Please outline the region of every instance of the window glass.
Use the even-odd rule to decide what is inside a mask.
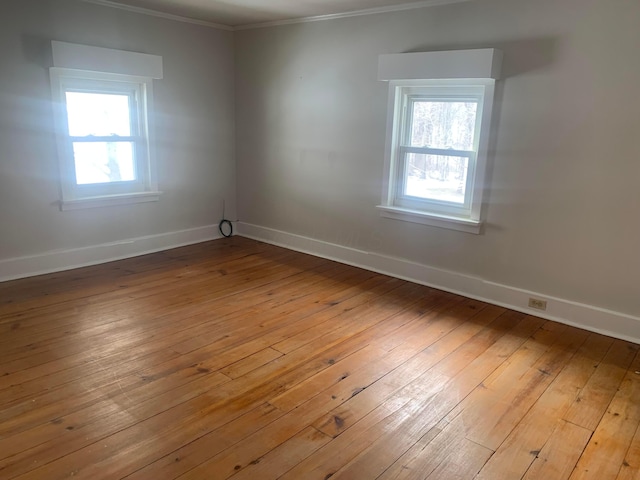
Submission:
[[[131,127],[130,96],[121,94],[93,93],[70,91],[66,91],[66,101],[69,131],[70,136],[114,136],[132,136]]]
[[[76,182],[79,185],[130,181],[136,180],[133,142],[73,142],[73,148]]]
[[[412,99],[410,113],[410,132],[409,145],[417,147],[428,147],[442,149],[473,150],[477,108],[477,101],[458,101],[423,99]]]
[[[469,161],[468,157],[451,156],[409,153],[406,157],[406,162],[404,188],[404,195],[423,199],[464,204],[466,190]]]

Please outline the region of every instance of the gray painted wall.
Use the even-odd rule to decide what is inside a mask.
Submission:
[[[640,223],[637,216],[640,205],[640,96],[637,91],[640,80],[640,3],[626,0],[477,0],[473,2],[424,9],[236,32],[236,139],[240,221],[480,277],[490,281],[640,316]],[[387,85],[376,80],[377,57],[380,53],[497,47],[505,51],[504,76],[497,93],[493,163],[484,234],[475,235],[381,218],[374,206],[380,202],[385,134]]]
[[[227,211],[233,214],[235,204],[233,32],[229,32],[156,18],[71,0],[3,0],[0,4],[0,218],[0,260],[64,249],[71,249],[217,224],[222,214],[222,198],[226,198]],[[48,73],[51,40],[56,40],[161,55],[164,61],[164,79],[154,82],[156,118],[156,143],[159,187],[164,193],[158,202],[124,206],[97,208],[60,212],[57,205],[59,186]]]

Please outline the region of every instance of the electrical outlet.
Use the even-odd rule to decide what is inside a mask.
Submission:
[[[547,307],[547,301],[545,300],[530,297],[528,303],[528,307],[536,309],[545,311]]]

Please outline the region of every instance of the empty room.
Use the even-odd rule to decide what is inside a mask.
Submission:
[[[0,13],[0,479],[53,479],[454,480],[628,480],[640,478],[640,174],[640,3],[633,0],[1,0]]]

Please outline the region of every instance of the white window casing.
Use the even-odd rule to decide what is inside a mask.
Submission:
[[[479,234],[482,221],[482,204],[486,185],[485,178],[495,82],[499,76],[502,56],[501,52],[493,49],[380,55],[379,60],[379,80],[389,81],[387,132],[382,200],[378,208],[382,216],[390,218]],[[413,106],[420,102],[428,103],[476,105],[472,144],[463,149],[425,145],[411,145],[408,139],[408,130],[414,121]],[[425,157],[458,159],[460,165],[465,165],[466,182],[461,180],[459,189],[464,196],[463,200],[457,201],[418,197],[408,194],[406,186],[409,153]]]
[[[157,183],[153,136],[153,79],[162,78],[162,58],[152,55],[52,41],[53,66],[50,70],[51,85],[58,150],[58,156],[61,186],[60,208],[64,210],[145,202],[158,200],[160,194]],[[128,103],[127,110],[128,119],[127,134],[101,136],[92,134],[72,135],[68,115],[68,94],[84,94],[88,96],[112,95]],[[132,153],[130,162],[134,173],[131,178],[114,181],[84,181],[79,180],[74,148],[88,147],[90,152],[92,146],[129,147]],[[95,115],[93,111],[87,115]]]

